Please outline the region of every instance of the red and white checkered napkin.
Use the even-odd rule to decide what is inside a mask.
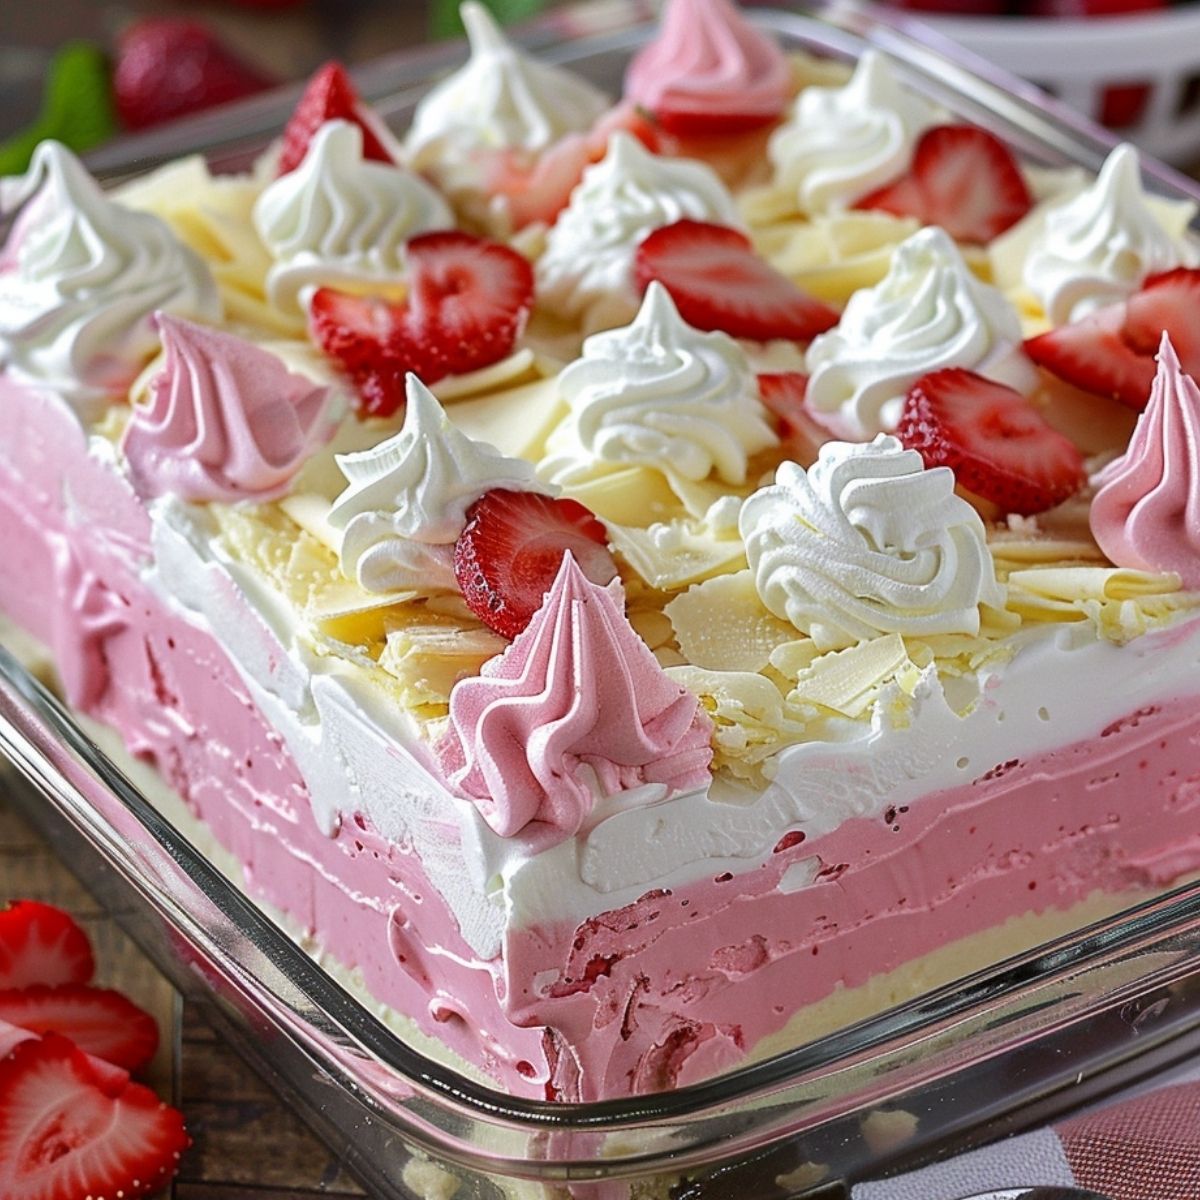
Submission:
[[[1114,1200],[1200,1200],[1200,1063],[1193,1062],[1054,1125],[996,1143],[901,1177],[860,1185],[853,1190],[853,1200],[952,1200],[975,1193],[1022,1186],[1075,1186],[1090,1189]]]

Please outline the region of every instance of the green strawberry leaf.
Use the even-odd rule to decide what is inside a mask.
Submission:
[[[103,142],[118,131],[107,58],[98,47],[81,41],[64,45],[54,57],[47,75],[41,112],[34,124],[0,144],[0,176],[25,172],[37,143],[47,138],[58,139],[74,151],[83,152]]]
[[[459,13],[459,0],[432,0],[430,17],[430,33],[433,38],[445,38],[462,36],[464,29]],[[510,23],[533,17],[546,6],[547,0],[480,0],[502,23]]]

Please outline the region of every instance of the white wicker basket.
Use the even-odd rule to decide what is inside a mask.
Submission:
[[[1186,167],[1200,163],[1200,3],[1160,12],[1089,19],[977,18],[962,16],[927,17],[925,23],[993,62],[1045,88],[1066,103],[1095,120],[1100,120],[1106,87],[1148,84],[1150,94],[1138,121],[1116,131],[1160,158]]]

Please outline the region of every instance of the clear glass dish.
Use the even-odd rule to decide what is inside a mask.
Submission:
[[[455,1199],[568,1195],[603,1200],[672,1194],[678,1200],[845,1196],[852,1182],[912,1165],[931,1156],[1033,1121],[1200,1048],[1200,885],[1194,884],[827,1037],[706,1083],[663,1094],[582,1106],[517,1100],[454,1072],[406,1046],[270,921],[175,829],[98,748],[77,721],[0,645],[0,749],[31,785],[14,791],[26,812],[181,990],[199,1003],[382,1200],[440,1195],[428,1160],[456,1177]],[[1111,143],[1104,133],[1028,88],[903,24],[832,9],[819,17],[771,10],[756,15],[790,47],[851,59],[870,43],[888,50],[913,85],[1008,140],[1033,162],[1097,167]],[[114,177],[192,149],[204,149],[216,167],[243,166],[285,117],[293,96],[286,93],[111,149],[99,163]],[[540,28],[539,51],[614,87],[629,53],[649,35],[649,24],[630,17],[625,25],[566,42],[553,40],[556,23]],[[389,118],[401,125],[421,87],[452,59],[442,52],[436,59],[386,61],[373,70],[370,89]],[[1200,200],[1200,188],[1167,168],[1149,163],[1146,178],[1162,194]]]

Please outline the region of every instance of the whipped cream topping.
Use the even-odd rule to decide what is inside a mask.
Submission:
[[[450,696],[450,727],[436,749],[451,786],[472,800],[489,826],[503,838],[525,834],[536,853],[572,836],[583,827],[599,798],[657,783],[659,800],[669,793],[705,787],[709,781],[711,723],[695,695],[670,680],[628,622],[613,591],[590,582],[568,553],[541,609],[504,653],[485,664],[481,676],[458,681]]]
[[[635,321],[628,327],[593,335],[584,344],[581,357],[566,367],[558,378],[558,389],[568,406],[568,414],[551,435],[538,473],[556,483],[569,484],[615,467],[645,465],[697,482],[715,473],[726,483],[739,484],[746,480],[748,457],[777,443],[759,397],[757,381],[745,353],[733,339],[721,332],[701,332],[685,323],[666,289],[658,281],[651,283]]]
[[[743,506],[739,525],[759,595],[770,611],[811,636],[821,649],[845,646],[881,634],[979,633],[981,604],[1003,609],[1006,595],[997,580],[981,517],[969,503],[954,493],[954,473],[947,468],[925,469],[920,455],[886,434],[867,444],[829,442],[820,449],[818,462],[807,472],[793,462],[780,465],[776,484],[756,491]]]
[[[434,395],[411,373],[407,382],[407,406],[402,430],[371,449],[338,456],[337,461],[349,484],[335,501],[327,519],[334,528],[344,531],[340,554],[343,573],[370,592],[387,592],[416,587],[422,590],[455,587],[451,550],[466,521],[466,510],[485,492],[496,488],[524,491],[547,491],[536,479],[530,463],[506,457],[489,444],[473,440],[452,426]]]
[[[908,387],[926,373],[945,367],[964,367],[1028,393],[1036,384],[1036,371],[1022,351],[1022,332],[1017,312],[998,290],[981,282],[968,267],[953,240],[939,227],[926,227],[897,246],[888,275],[874,287],[853,294],[837,327],[813,340],[805,358],[810,375],[806,402],[829,419],[831,425],[846,439],[860,440],[897,427]]]
[[[332,437],[346,409],[346,401],[333,390],[292,372],[274,355],[235,336],[160,313],[158,323],[165,354],[163,366],[150,381],[150,404],[135,406],[122,446],[135,489],[144,497],[171,495],[193,502],[250,500],[260,502],[281,497],[309,456]]]
[[[700,162],[656,157],[631,135],[620,131],[612,134],[605,159],[586,170],[568,205],[550,231],[545,252],[537,264],[538,295],[541,303],[570,317],[581,317],[593,304],[616,296],[636,305],[632,266],[637,245],[653,230],[686,218],[741,228],[742,223],[732,197],[713,170]]]
[[[26,175],[0,181],[0,211],[10,211],[28,201],[0,258],[0,364],[15,378],[48,385],[68,398],[86,420],[97,415],[106,401],[125,393],[159,344],[152,317],[157,310],[215,323],[223,312],[215,282],[202,260],[179,241],[164,221],[150,214],[128,210],[108,200],[77,158],[59,142],[41,142]]]
[[[505,36],[488,10],[474,0],[469,0],[460,8],[470,47],[469,62],[429,92],[416,108],[405,146],[415,166],[435,168],[449,157],[461,159],[480,149],[516,149],[538,153],[569,133],[587,131],[610,106],[606,95],[579,76],[556,65],[538,62],[513,45]]]
[[[885,57],[874,49],[865,51],[851,79],[841,88],[807,86],[800,92],[788,121],[773,133],[767,150],[780,186],[794,192],[799,209],[812,215],[848,207],[875,189],[903,174],[910,166],[914,144],[922,132],[939,120],[933,106],[898,83]]]
[[[291,311],[301,308],[300,291],[311,285],[333,285],[369,281],[398,282],[404,271],[404,243],[422,232],[455,227],[453,212],[438,191],[410,170],[363,158],[361,128],[350,121],[328,121],[317,131],[300,166],[268,185],[254,205],[253,224],[275,261],[266,278],[271,303]]]
[[[792,72],[786,57],[774,39],[756,29],[729,0],[670,0],[661,19],[658,36],[635,57],[625,77],[625,97],[651,111],[707,117],[733,116],[771,121],[784,111],[792,86]]]
[[[1099,307],[1122,300],[1137,289],[1149,275],[1193,261],[1194,255],[1167,233],[1149,205],[1142,186],[1138,151],[1127,143],[1112,150],[1092,186],[1046,213],[1044,228],[1028,250],[1023,270],[1025,284],[1041,303],[1050,322],[1059,325],[1082,318]]]
[[[1158,358],[1158,368],[1147,407],[1138,420],[1125,455],[1106,466],[1097,479],[1098,487],[1090,509],[1090,526],[1098,545],[1115,565],[1145,570],[1177,573],[1186,589],[1200,589],[1200,388],[1192,377],[1183,372],[1176,351],[1164,331]]]

